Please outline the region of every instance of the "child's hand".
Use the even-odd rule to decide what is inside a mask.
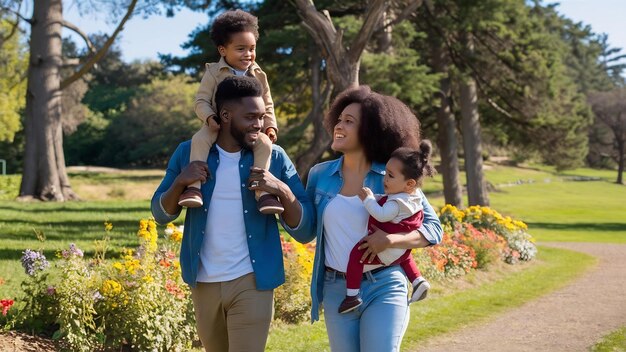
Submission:
[[[277,133],[276,129],[272,127],[268,127],[266,130],[265,134],[268,136],[272,143],[275,143],[277,140]]]
[[[220,125],[217,122],[213,117],[214,116],[211,116],[207,118],[207,124],[211,132],[218,133],[220,129]]]
[[[373,197],[373,192],[367,187],[363,187],[359,192],[358,197],[363,201],[369,196]]]

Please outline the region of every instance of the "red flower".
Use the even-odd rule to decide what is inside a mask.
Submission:
[[[7,315],[8,311],[10,308],[14,303],[14,301],[10,299],[2,299],[1,301],[0,299],[0,304],[2,307],[2,315],[5,316]]]

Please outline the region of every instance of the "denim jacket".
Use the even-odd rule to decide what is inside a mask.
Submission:
[[[241,156],[239,174],[243,207],[243,214],[251,263],[255,274],[257,289],[262,290],[274,289],[284,283],[285,279],[282,251],[277,223],[274,216],[261,214],[257,209],[253,191],[248,190],[249,170],[253,163],[253,152],[244,149]],[[215,185],[215,177],[210,177],[201,187],[204,203],[202,207],[187,209],[181,246],[180,259],[183,280],[190,286],[195,287],[199,266],[201,249],[206,225],[208,210]],[[310,242],[314,237],[314,210],[311,202],[307,196],[297,173],[291,161],[281,147],[273,144],[272,149],[270,172],[289,187],[302,206],[302,217],[298,226],[292,229],[283,223],[283,227],[299,242]],[[190,140],[180,144],[170,159],[164,178],[152,198],[151,207],[152,213],[158,224],[165,224],[176,219],[181,213],[171,215],[164,211],[161,202],[161,197],[171,186],[184,167],[188,166],[190,153]],[[219,161],[219,154],[214,144],[209,153],[207,162],[211,175],[215,175]]]
[[[343,157],[337,159],[321,163],[312,168],[309,174],[306,190],[309,197],[313,200],[316,212],[315,227],[315,234],[317,238],[312,281],[311,285],[312,307],[311,315],[312,321],[319,320],[319,311],[323,298],[323,291],[325,263],[323,220],[324,210],[329,203],[341,190],[343,183],[342,169]],[[423,195],[424,221],[422,226],[419,230],[432,245],[441,242],[443,232],[440,221],[431,205]],[[385,170],[385,165],[381,163],[372,163],[371,169],[365,177],[364,186],[368,187],[376,194],[384,194],[383,181]]]

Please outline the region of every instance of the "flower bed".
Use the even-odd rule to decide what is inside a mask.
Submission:
[[[113,349],[182,351],[190,349],[195,335],[195,320],[188,286],[182,282],[178,258],[182,229],[171,224],[166,225],[160,237],[154,220],[141,220],[137,231],[138,248],[125,250],[119,259],[106,259],[106,248],[114,226],[106,221],[104,240],[97,241],[95,257],[86,260],[81,249],[72,244],[65,250],[59,252],[51,275],[50,264],[41,251],[25,250],[21,262],[29,277],[22,285],[24,292],[23,298],[1,298],[0,329],[21,328],[29,331],[46,333],[63,342],[70,350],[85,351]],[[462,210],[446,205],[439,214],[445,232],[441,244],[413,252],[425,277],[431,280],[445,280],[462,276],[473,270],[484,268],[497,260],[512,264],[533,259],[537,251],[524,223],[501,215],[492,209],[484,207],[472,207]],[[310,307],[309,288],[313,265],[314,245],[303,245],[290,238],[282,238],[286,283],[275,290],[275,317],[277,321],[292,324],[308,320]]]

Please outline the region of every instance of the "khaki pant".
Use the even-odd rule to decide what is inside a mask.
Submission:
[[[239,352],[264,351],[273,314],[273,290],[260,291],[256,289],[254,273],[250,273],[234,280],[224,282],[208,283],[197,283],[197,287],[191,289],[198,334],[206,352]]]

